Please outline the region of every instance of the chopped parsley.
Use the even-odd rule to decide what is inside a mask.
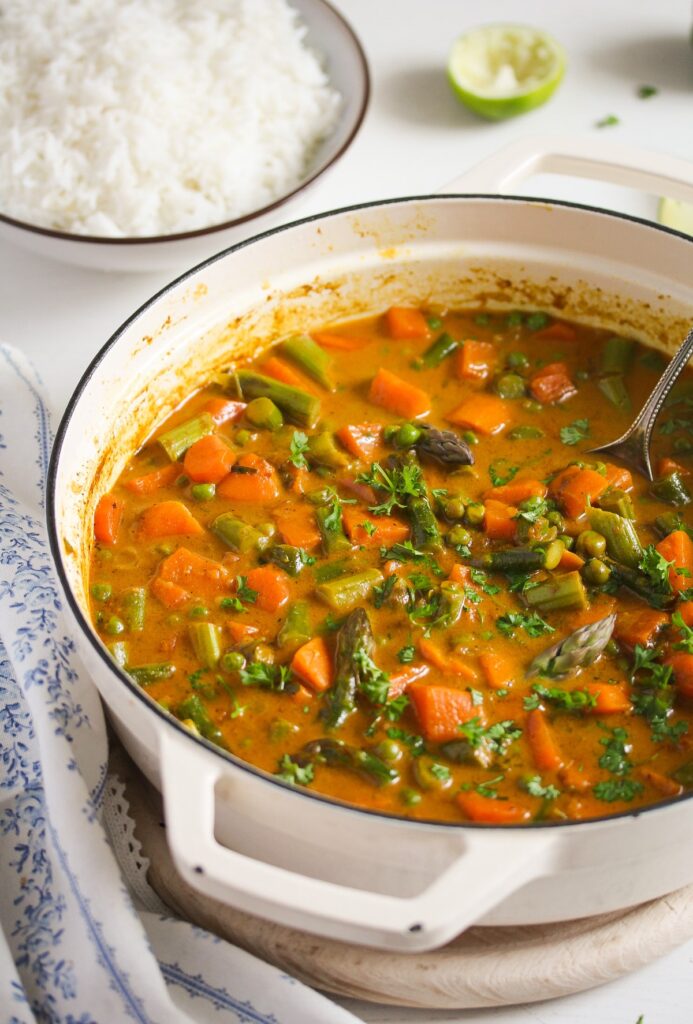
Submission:
[[[638,87],[637,92],[638,99],[647,99],[658,94],[659,91],[657,87],[649,84],[643,84]],[[638,1023],[639,1024],[642,1022],[642,1016]]]
[[[490,779],[482,782],[472,787],[471,783],[466,783],[461,786],[461,790],[468,791],[473,788],[479,795],[488,799],[502,799],[494,787],[498,785],[504,778],[504,774],[500,774]]]
[[[445,782],[451,780],[451,774],[448,767],[438,762],[432,762],[429,767],[430,774],[439,781]]]
[[[402,647],[398,652],[397,657],[401,664],[408,664],[413,661],[415,654],[415,649],[414,645],[410,643]]]
[[[523,699],[523,708],[528,711],[538,708],[543,701],[567,712],[575,712],[596,706],[597,697],[585,690],[578,689],[566,690],[559,688],[550,688],[536,682],[532,688],[533,693]]]
[[[426,490],[424,479],[419,466],[413,463],[405,463],[401,466],[385,469],[380,463],[376,462],[371,465],[369,472],[358,475],[357,482],[368,484],[377,490],[385,492],[388,496],[382,503],[369,507],[369,511],[376,515],[390,515],[395,508],[405,508],[409,497],[425,496]]]
[[[256,603],[255,602],[259,593],[247,585],[247,577],[240,575],[236,577],[236,592],[238,600],[250,604]]]
[[[406,745],[413,756],[417,757],[425,753],[425,742],[422,736],[408,732],[398,727],[391,727],[386,730],[387,738],[398,740]]]
[[[561,794],[560,790],[551,784],[545,786],[542,782],[541,777],[537,775],[527,779],[524,784],[524,787],[529,794],[533,796],[549,800],[556,800]]]
[[[472,568],[470,571],[470,577],[473,583],[474,583],[481,588],[483,592],[490,596],[492,596],[500,592],[501,588],[494,584],[489,582],[487,574],[483,570],[476,568]]]
[[[300,431],[294,431],[290,443],[290,453],[289,460],[296,468],[303,469],[308,468],[308,463],[305,454],[309,449],[309,440],[307,435]]]
[[[284,754],[279,763],[278,769],[275,775],[280,779],[293,785],[298,785],[307,786],[314,780],[314,766],[310,763],[303,766],[294,761],[289,755]]]
[[[388,674],[378,667],[371,657],[361,646],[354,651],[354,661],[359,672],[359,689],[373,704],[384,705],[388,702],[388,697],[390,681]]]
[[[376,531],[376,527],[373,523],[368,520],[366,520],[360,524],[360,525],[370,538]]]
[[[503,635],[512,637],[516,629],[521,628],[526,632],[529,637],[534,638],[556,631],[549,624],[536,613],[509,612],[496,619],[496,627]]]
[[[577,419],[568,425],[560,428],[560,439],[562,443],[568,446],[574,446],[590,437],[590,433],[589,420],[585,418],[581,419]]]
[[[476,717],[460,725],[459,730],[474,750],[483,745],[494,754],[504,755],[511,744],[517,740],[522,735],[522,731],[513,720],[505,720],[494,723],[487,727],[483,726],[480,718]]]
[[[595,123],[595,127],[601,128],[618,125],[620,123],[620,119],[614,114],[609,114],[599,120]]]
[[[501,457],[489,465],[488,471],[490,480],[493,487],[497,487],[502,486],[512,481],[521,468],[519,465],[510,464],[508,460]]]
[[[263,662],[252,662],[239,672],[240,680],[244,686],[257,686],[277,692],[283,692],[290,691],[293,686],[291,679],[292,674],[290,668],[285,665],[279,665]]]
[[[683,651],[689,654],[693,654],[693,628],[686,625],[679,610],[672,615],[672,623],[680,632],[681,640],[673,645],[673,649],[677,651]]]
[[[648,577],[656,593],[671,593],[671,585],[669,579],[669,569],[672,563],[666,560],[656,549],[654,545],[648,545],[645,549],[638,568]]]
[[[645,789],[643,784],[629,777],[633,767],[632,763],[628,755],[630,747],[626,730],[620,727],[610,730],[611,736],[599,741],[605,749],[599,760],[599,765],[614,777],[610,779],[598,782],[593,787],[593,792],[596,798],[604,802],[612,802],[619,801],[630,802]]]
[[[238,597],[223,597],[219,603],[219,607],[224,610],[229,610],[237,612],[244,612],[246,609]]]

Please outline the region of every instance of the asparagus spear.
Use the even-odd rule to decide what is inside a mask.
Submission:
[[[251,370],[239,370],[235,375],[242,397],[249,399],[267,396],[291,420],[301,426],[312,428],[317,424],[320,413],[321,403],[319,398],[299,389],[282,383]]]
[[[415,448],[419,456],[431,458],[445,465],[474,465],[474,456],[469,445],[456,434],[448,430],[440,430],[424,424],[418,424],[423,432]]]
[[[334,391],[334,384],[330,375],[332,360],[322,348],[311,338],[305,335],[298,335],[285,340],[279,347],[281,352],[304,370],[306,374],[316,381],[329,391]]]
[[[559,678],[567,675],[582,667],[592,664],[603,651],[610,639],[616,622],[616,615],[613,614],[576,630],[567,637],[543,651],[532,660],[525,674],[529,677],[539,674],[553,678]]]
[[[371,625],[367,614],[363,608],[356,608],[348,616],[338,632],[335,657],[335,681],[327,694],[320,716],[329,728],[335,728],[341,726],[348,716],[355,710],[357,693],[360,681],[360,673],[356,658],[356,651],[362,651],[371,658],[375,647]]]
[[[295,760],[307,760],[343,768],[356,773],[379,786],[390,784],[399,780],[398,772],[373,752],[347,744],[339,740],[326,738],[312,741],[305,745]]]
[[[633,522],[629,519],[603,509],[595,508],[590,508],[588,512],[588,518],[591,528],[604,536],[606,540],[608,554],[618,562],[631,568],[638,568],[643,555],[643,549]]]
[[[158,441],[171,460],[175,462],[198,440],[214,432],[215,424],[210,414],[202,413],[201,415],[176,426],[159,436]]]

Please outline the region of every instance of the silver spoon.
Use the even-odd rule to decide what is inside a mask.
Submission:
[[[654,477],[650,460],[650,441],[656,420],[672,388],[693,354],[693,329],[691,329],[678,350],[667,366],[663,374],[630,427],[622,436],[607,444],[589,450],[589,453],[607,454],[617,457],[631,468],[651,481]]]

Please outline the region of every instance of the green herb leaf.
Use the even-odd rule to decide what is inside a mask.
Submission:
[[[620,123],[620,119],[616,115],[610,114],[601,119],[595,123],[595,127],[601,128],[618,125]]]
[[[401,664],[408,664],[413,661],[415,654],[415,649],[414,645],[410,643],[402,647],[398,652],[397,657]]]
[[[294,431],[290,443],[290,455],[289,459],[296,468],[308,468],[308,463],[305,454],[309,448],[309,439],[307,435],[300,431]]]
[[[518,465],[509,464],[509,460],[501,457],[489,465],[488,471],[490,480],[493,487],[502,486],[512,481],[521,467]]]
[[[530,637],[535,638],[556,630],[536,613],[509,612],[496,619],[496,627],[503,635],[513,636],[517,628],[522,628]]]
[[[536,775],[526,780],[525,785],[525,789],[530,795],[541,798],[551,800],[557,799],[561,794],[560,790],[552,785],[544,785],[540,776]]]
[[[574,446],[587,439],[590,435],[589,420],[585,418],[575,420],[570,424],[560,429],[560,439],[562,443],[568,446]]]
[[[284,754],[279,763],[278,771],[274,774],[284,781],[294,785],[298,785],[307,786],[314,780],[314,767],[311,763],[304,766],[297,764],[289,755]]]
[[[247,577],[238,575],[236,578],[236,593],[239,600],[249,604],[255,603],[258,592],[247,586]]]

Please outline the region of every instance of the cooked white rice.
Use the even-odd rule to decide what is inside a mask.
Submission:
[[[338,116],[340,98],[328,81],[319,57],[304,44],[305,29],[285,0],[0,0],[0,213],[44,227],[95,236],[130,237],[182,232],[220,223],[260,208],[291,190],[301,180],[320,140],[330,133]]]

